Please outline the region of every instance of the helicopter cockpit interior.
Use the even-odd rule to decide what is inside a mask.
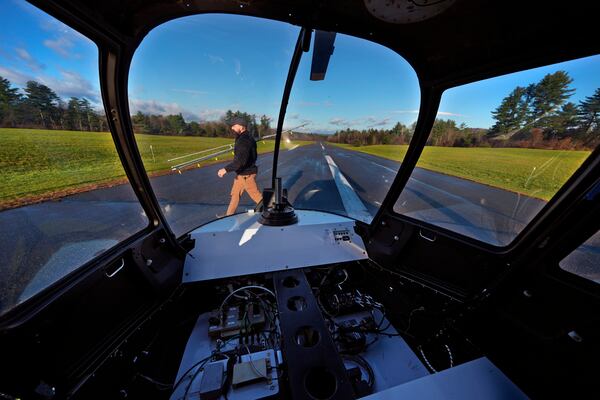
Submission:
[[[600,45],[597,31],[598,6],[590,2],[570,5],[539,1],[519,3],[467,0],[153,0],[149,1],[13,0],[0,4],[0,277],[0,399],[461,399],[596,398],[600,393],[596,380],[600,343]],[[242,135],[251,136],[255,161],[250,175],[236,170]],[[260,192],[261,201],[251,200],[248,179]]]

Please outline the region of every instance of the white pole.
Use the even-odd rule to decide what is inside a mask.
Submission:
[[[153,161],[155,164],[155,156],[153,151],[153,147],[154,146],[150,145],[150,149],[152,154]]]

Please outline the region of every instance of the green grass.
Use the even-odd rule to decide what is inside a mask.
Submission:
[[[122,180],[125,176],[109,133],[20,129],[0,129],[0,205],[17,205],[39,196],[52,197],[66,192]],[[589,151],[566,151],[508,148],[452,148],[427,146],[417,166],[424,168],[544,199],[549,200],[579,166],[590,153]],[[183,137],[148,135],[136,135],[137,144],[149,174],[167,172],[173,164],[188,160],[166,161],[172,158],[226,144],[232,143],[232,139],[222,138]],[[402,162],[408,146],[382,145],[355,147],[347,145],[339,145],[346,148]],[[259,142],[259,153],[273,151],[273,141]],[[220,156],[218,161],[232,158],[232,153]],[[308,143],[295,141],[291,145],[302,145]],[[218,160],[213,159],[200,164],[202,165]],[[150,145],[155,153],[153,159]]]
[[[114,146],[110,133],[0,128],[0,209],[3,204],[18,205],[21,200],[42,196],[47,196],[92,185],[98,185],[121,180],[125,177],[124,172]],[[157,173],[169,170],[174,163],[190,160],[188,158],[171,162],[166,160],[179,156],[234,142],[232,138],[182,137],[150,135],[136,135],[137,144],[148,173]],[[259,154],[273,150],[273,141],[262,141],[258,143]],[[232,159],[232,153],[219,156],[218,161]],[[307,143],[295,141],[291,145],[302,145]],[[216,160],[203,161],[203,165]],[[150,145],[155,153],[153,159]]]
[[[513,148],[466,148],[426,146],[417,166],[426,169],[450,175],[464,178],[489,185],[543,199],[548,201],[578,168],[589,155],[589,151],[550,150]],[[408,145],[378,145],[357,147],[349,145],[337,145],[345,148],[378,156],[397,161],[402,161],[407,151]]]

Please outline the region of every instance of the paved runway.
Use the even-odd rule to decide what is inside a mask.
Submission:
[[[65,264],[74,268],[144,227],[148,221],[128,184],[70,196],[62,199],[0,212],[0,253],[3,258],[0,285],[0,309],[27,298],[65,273]],[[280,153],[278,173],[294,207],[329,211],[368,221],[376,212],[390,186],[399,167],[399,163],[366,154],[318,143]],[[417,168],[395,207],[396,211],[496,245],[507,245],[514,237],[544,205],[543,201],[470,181]],[[194,170],[152,178],[153,186],[164,212],[176,233],[180,235],[223,214],[227,207],[233,177],[229,174],[220,180],[215,173],[224,164],[216,164]],[[257,163],[259,167],[258,184],[262,188],[270,185],[273,154],[260,155]],[[253,206],[245,194],[238,212]]]

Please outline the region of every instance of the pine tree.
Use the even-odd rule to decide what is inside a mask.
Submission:
[[[21,98],[17,88],[11,88],[11,85],[9,81],[1,76],[0,77],[0,126],[14,126],[16,122],[14,113],[15,109],[19,102]]]
[[[75,97],[71,97],[67,105],[67,115],[66,117],[67,121],[67,125],[70,130],[76,130],[83,131],[83,121],[81,112],[80,107],[80,102],[79,98]]]
[[[258,127],[258,132],[260,137],[262,137],[270,134],[270,129],[271,118],[263,114],[260,118],[260,123]]]
[[[577,128],[578,123],[577,119],[578,109],[576,105],[571,102],[566,102],[559,111],[546,118],[546,136],[549,137],[562,138],[570,136],[571,132]]]
[[[528,106],[528,92],[531,92],[532,88],[531,86],[527,88],[517,87],[507,96],[503,99],[501,103],[492,113],[492,118],[497,121],[490,130],[490,136],[503,135],[511,136],[525,125],[526,121]]]
[[[558,113],[561,106],[565,103],[575,90],[568,87],[574,80],[564,71],[558,71],[554,73],[545,75],[540,82],[538,82],[533,89],[530,110],[530,125],[541,128],[546,128],[550,117]]]
[[[53,128],[55,125],[55,118],[57,114],[57,110],[59,98],[54,91],[47,86],[34,81],[28,81],[25,89],[26,97],[25,104],[38,114],[33,118],[47,128]],[[36,119],[38,115],[40,119]]]
[[[578,120],[580,124],[582,133],[586,136],[596,132],[600,131],[600,88],[597,88],[593,95],[585,98],[585,100],[581,101],[579,105]]]

